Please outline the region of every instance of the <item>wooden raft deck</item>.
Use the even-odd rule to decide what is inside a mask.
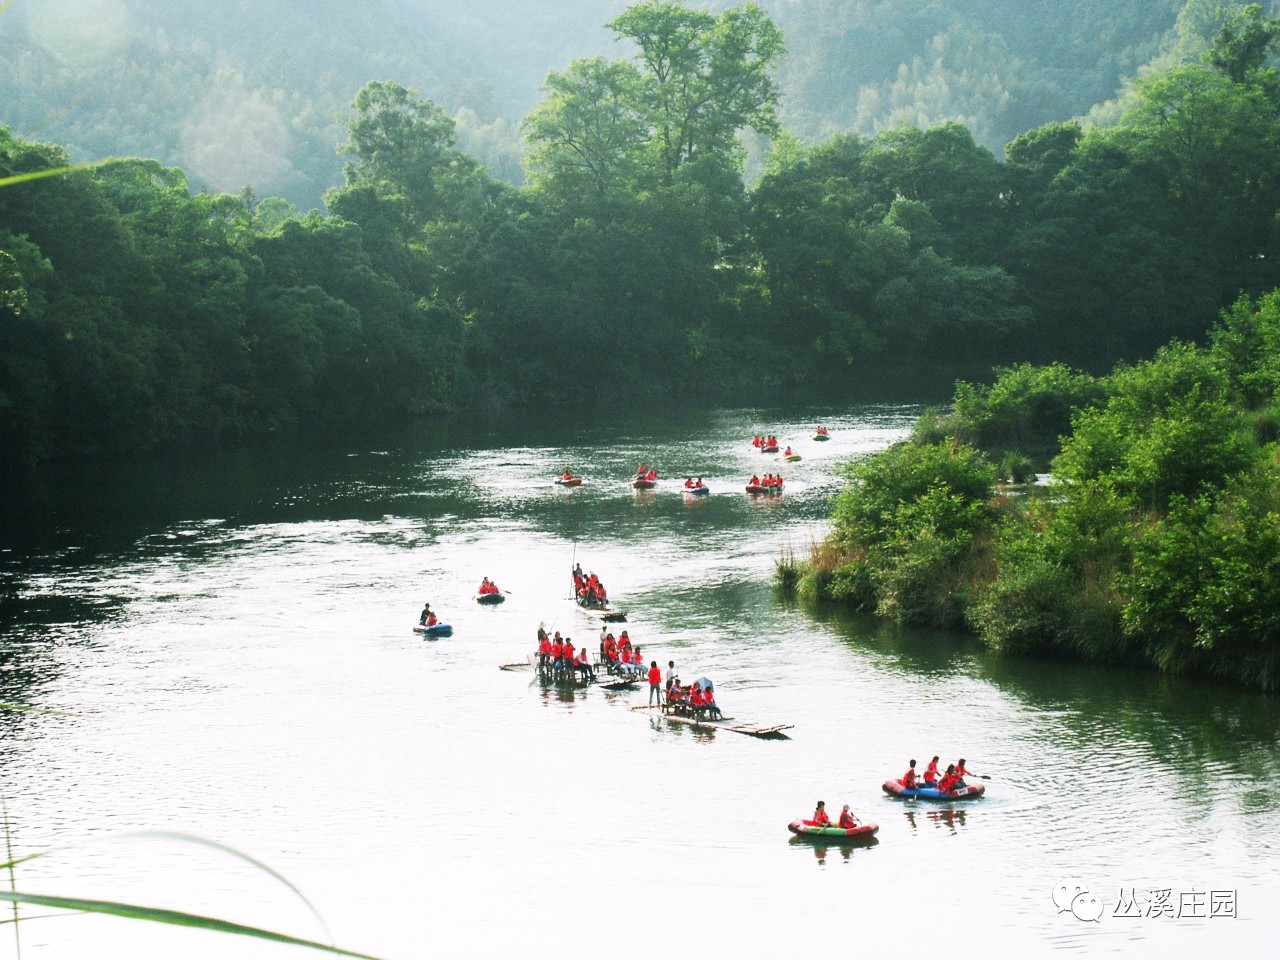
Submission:
[[[777,739],[790,739],[783,731],[794,728],[793,724],[776,724],[770,725],[738,720],[732,717],[723,717],[718,720],[699,719],[663,712],[661,707],[651,705],[631,707],[636,711],[659,710],[664,719],[698,728],[715,729],[725,729],[733,732],[760,738]]]

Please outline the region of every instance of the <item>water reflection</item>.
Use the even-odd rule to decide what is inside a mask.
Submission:
[[[845,862],[851,861],[856,851],[866,851],[879,845],[879,838],[875,836],[844,842],[835,842],[828,838],[822,839],[811,839],[805,836],[793,835],[788,842],[794,847],[808,847],[812,849],[813,856],[819,865],[825,865],[832,855],[833,850]]]

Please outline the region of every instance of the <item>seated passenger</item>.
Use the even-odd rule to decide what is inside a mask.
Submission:
[[[754,474],[749,482],[751,486],[760,486],[760,479],[758,475]]]
[[[572,670],[575,663],[575,648],[570,638],[566,638],[562,650],[561,659],[557,665],[562,669]]]
[[[708,715],[715,719],[721,718],[722,714],[718,706],[715,702],[713,688],[708,686],[703,695],[704,702],[703,706]]]
[[[937,785],[939,792],[945,794],[951,792],[955,785],[956,780],[958,779],[955,775],[955,765],[950,763],[945,773],[939,781]]]
[[[915,769],[916,764],[916,760],[912,759],[906,772],[901,779],[900,782],[903,787],[909,789],[916,789],[918,786],[917,777]]]
[[[684,483],[684,487],[687,489],[691,489],[695,486],[693,482],[692,477],[687,477]]]
[[[816,809],[811,819],[813,823],[819,826],[830,826],[830,817],[825,810],[825,801],[818,801]]]
[[[850,829],[856,827],[858,823],[857,819],[852,815],[848,804],[844,804],[838,823],[838,826],[845,829]]]
[[[689,702],[690,707],[696,712],[700,712],[704,709],[706,701],[701,688],[696,683],[691,687]]]
[[[581,679],[585,681],[594,679],[595,675],[593,667],[590,661],[587,649],[583,647],[579,654],[577,664]]]

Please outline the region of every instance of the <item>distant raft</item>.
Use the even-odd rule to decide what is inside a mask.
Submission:
[[[655,487],[657,481],[638,477],[632,481],[631,486],[636,489],[651,489]]]
[[[798,454],[792,454],[784,457],[785,462],[797,462],[802,460],[802,456]]]
[[[792,724],[763,724],[737,720],[731,717],[725,717],[715,720],[684,716],[666,712],[664,707],[637,706],[630,709],[637,711],[660,710],[663,717],[668,721],[705,729],[724,729],[733,732],[764,739],[790,739],[783,731],[794,728]]]
[[[815,441],[824,442],[830,439],[829,435],[822,433],[815,433],[812,438]]]
[[[792,822],[787,826],[791,833],[804,837],[842,840],[847,841],[872,837],[878,832],[879,826],[874,823],[863,823],[850,828],[842,828],[832,824],[820,825],[811,820],[797,820]]]
[[[691,495],[700,496],[708,495],[710,491],[706,485],[699,485],[701,486],[689,487],[684,488],[684,492]]]
[[[413,626],[413,632],[426,635],[426,639],[434,639],[438,637],[447,637],[452,635],[453,629],[450,624],[438,623],[431,626],[426,626],[421,624]]]
[[[582,485],[584,479],[578,475],[567,479],[562,477],[555,479],[554,484],[565,487],[574,487]]]
[[[478,594],[474,598],[477,603],[491,605],[502,604],[506,598],[506,594],[499,592]]]
[[[905,799],[917,798],[930,800],[947,801],[969,800],[981,797],[985,792],[985,784],[969,784],[956,790],[944,793],[933,787],[926,787],[908,788],[904,787],[901,780],[888,780],[883,785],[883,790],[890,795]]]
[[[747,484],[745,488],[747,493],[754,494],[759,494],[782,493],[783,489],[782,485],[772,486],[768,486],[761,484]]]

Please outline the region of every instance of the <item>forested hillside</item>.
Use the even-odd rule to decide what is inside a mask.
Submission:
[[[459,146],[501,179],[520,183],[523,146],[516,125],[537,100],[547,73],[580,56],[624,54],[603,24],[623,10],[627,0],[373,0],[365,4],[232,0],[212,6],[179,0],[17,0],[0,16],[0,123],[20,135],[59,142],[77,159],[144,155],[184,169],[197,188],[284,196],[304,208],[319,206],[324,190],[340,182],[341,113],[369,80],[391,80],[419,91],[456,119]],[[786,39],[788,55],[779,61],[780,115],[787,127],[808,142],[842,131],[870,133],[899,126],[959,121],[996,154],[1007,140],[1033,126],[1074,117],[1115,96],[1122,80],[1152,59],[1198,56],[1215,0],[899,0],[763,0]],[[1173,29],[1184,6],[1184,31]],[[710,9],[726,10],[729,0],[717,0]]]
[[[956,362],[1066,361],[1097,369],[1149,355],[1173,337],[1201,339],[1217,314],[1243,293],[1257,298],[1280,286],[1280,75],[1268,65],[1279,31],[1258,5],[1225,7],[1212,21],[1205,59],[1150,72],[1134,85],[1107,128],[1052,122],[1015,137],[1002,164],[960,124],[838,136],[806,148],[783,128],[776,70],[784,55],[783,34],[761,7],[745,3],[716,15],[659,0],[626,9],[607,25],[617,56],[576,59],[550,75],[545,96],[525,118],[529,184],[513,188],[458,149],[459,126],[425,97],[392,81],[365,84],[346,111],[344,183],[326,196],[327,212],[302,215],[284,200],[251,193],[193,195],[187,173],[152,159],[120,160],[0,187],[0,455],[10,464],[80,453],[271,433],[309,432],[469,403],[544,402],[665,389],[701,393],[817,381],[837,385],[874,368]],[[65,150],[0,131],[0,180],[66,165]],[[745,184],[746,133],[776,142],[758,184]]]

